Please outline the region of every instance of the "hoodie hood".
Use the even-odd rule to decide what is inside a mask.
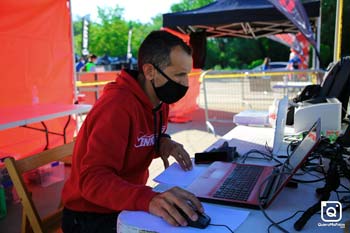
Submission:
[[[131,98],[136,97],[146,111],[152,113],[153,117],[153,133],[155,151],[158,152],[160,143],[160,136],[166,129],[167,116],[169,109],[167,105],[161,104],[154,108],[149,98],[139,84],[137,80],[138,72],[134,70],[127,70],[123,69],[117,77],[115,82],[108,83],[104,89],[104,94],[108,95],[111,94],[118,93],[118,95],[122,95],[123,98]],[[133,97],[129,96],[132,95]]]
[[[143,90],[137,81],[138,71],[134,70],[129,70],[123,69],[119,75],[117,77],[115,81],[107,84],[104,89],[104,93],[108,93],[117,89],[122,90],[120,91],[125,92],[125,95],[129,95],[131,94],[135,96],[142,104],[144,106],[152,110],[153,106],[149,98]]]

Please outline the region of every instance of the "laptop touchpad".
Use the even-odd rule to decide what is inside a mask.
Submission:
[[[211,173],[210,178],[215,179],[222,179],[220,178],[224,177],[225,173],[224,171],[216,170],[215,171]]]

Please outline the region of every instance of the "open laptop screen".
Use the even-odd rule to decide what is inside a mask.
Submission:
[[[294,151],[289,158],[289,161],[285,163],[289,165],[284,165],[280,171],[282,174],[278,175],[274,183],[275,188],[272,188],[271,193],[270,200],[274,199],[291,178],[302,165],[319,141],[321,136],[321,121],[319,118],[313,125],[310,129],[307,134]]]
[[[273,149],[273,153],[271,154],[275,155],[279,154],[279,152],[283,144],[283,140],[285,131],[286,121],[288,105],[288,98],[286,95],[285,97],[279,100],[276,122],[276,126],[274,134]]]
[[[310,153],[310,152],[320,139],[320,128],[321,122],[320,124],[320,119],[318,119],[311,128],[305,137],[302,141],[297,147],[291,155],[289,159],[289,164],[292,169],[293,174],[298,168],[299,168],[304,159],[306,154]]]

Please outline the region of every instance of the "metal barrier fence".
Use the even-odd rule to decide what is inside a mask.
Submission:
[[[84,103],[91,104],[93,105],[100,96],[102,94],[104,86],[108,83],[115,80],[119,71],[105,71],[103,72],[77,72],[76,75],[76,87],[78,95],[78,101],[79,99],[79,95],[84,97],[82,97]]]
[[[294,71],[285,71],[253,72],[239,71],[235,72],[231,71],[207,71],[201,74],[202,84],[202,88],[200,98],[200,103],[204,103],[206,121],[208,127],[208,123],[217,122],[232,122],[234,114],[248,109],[261,110],[267,110],[275,98],[282,98],[285,94],[291,98],[295,97],[306,85],[321,83],[325,71],[317,70],[296,70]]]

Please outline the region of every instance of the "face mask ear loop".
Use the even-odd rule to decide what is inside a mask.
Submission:
[[[169,81],[175,82],[173,80],[168,77],[169,76],[165,74],[157,65],[153,64],[152,64],[157,71],[164,77]]]

